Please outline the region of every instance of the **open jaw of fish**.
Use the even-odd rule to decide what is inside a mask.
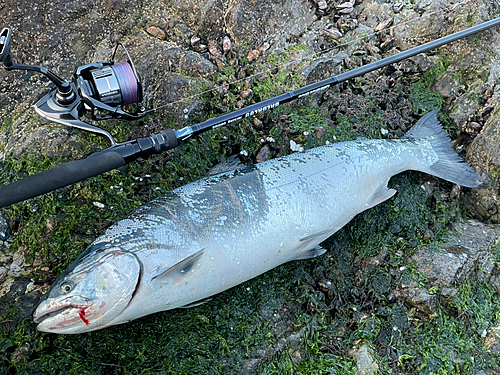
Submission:
[[[314,258],[326,252],[319,244],[338,230],[359,213],[392,197],[397,191],[386,186],[392,176],[406,170],[418,170],[467,187],[485,187],[481,177],[454,152],[450,139],[443,131],[437,118],[437,111],[433,111],[420,119],[404,138],[393,140],[362,140],[333,144],[208,177],[174,190],[171,194],[157,199],[143,206],[127,218],[113,225],[87,249],[53,285],[46,299],[39,305],[34,314],[39,330],[57,333],[82,333],[124,323],[155,312],[196,305],[199,301],[230,288],[291,260]]]
[[[106,246],[97,246],[83,254],[75,262],[52,286],[47,299],[43,300],[37,308],[34,314],[34,320],[38,325],[38,331],[53,332],[77,333],[96,329],[109,325],[126,307],[132,298],[140,279],[140,263],[134,255],[116,248],[111,251],[107,251]]]

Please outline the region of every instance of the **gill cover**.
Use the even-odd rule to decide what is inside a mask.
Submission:
[[[90,248],[55,282],[50,291],[48,298],[39,305],[34,314],[34,321],[39,324],[37,328],[41,331],[59,333],[81,333],[103,328],[118,317],[128,305],[138,284],[141,272],[140,263],[134,254],[124,251],[117,247],[103,250],[101,244]]]

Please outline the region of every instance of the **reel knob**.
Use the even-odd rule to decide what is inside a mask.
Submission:
[[[11,56],[11,41],[12,33],[11,29],[7,28],[5,28],[1,31],[0,36],[0,60],[6,68],[12,67],[13,64]]]

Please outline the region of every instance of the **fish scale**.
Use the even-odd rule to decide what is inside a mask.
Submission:
[[[313,258],[326,252],[318,245],[341,228],[357,214],[390,198],[396,191],[386,186],[392,176],[408,169],[419,170],[468,187],[484,187],[481,177],[453,151],[450,140],[443,131],[434,111],[424,116],[401,140],[362,140],[333,144],[282,157],[259,164],[208,177],[174,190],[168,195],[148,203],[124,220],[118,222],[97,239],[53,285],[47,299],[40,304],[34,315],[39,330],[62,333],[86,332],[125,322],[156,312],[181,307],[189,307],[206,298],[230,288],[291,260]]]

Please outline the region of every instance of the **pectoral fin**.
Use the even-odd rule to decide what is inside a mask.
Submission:
[[[212,176],[223,173],[235,170],[246,166],[240,162],[238,155],[232,155],[224,161],[221,162],[213,167],[207,174],[208,176]]]
[[[303,243],[309,243],[315,239],[326,235],[332,231],[330,230],[326,230],[324,231],[323,231],[306,236],[300,239],[300,242]]]
[[[175,280],[179,278],[188,274],[193,268],[201,259],[204,253],[205,249],[202,249],[161,272],[152,278],[151,281],[157,284],[161,284],[170,280]]]

